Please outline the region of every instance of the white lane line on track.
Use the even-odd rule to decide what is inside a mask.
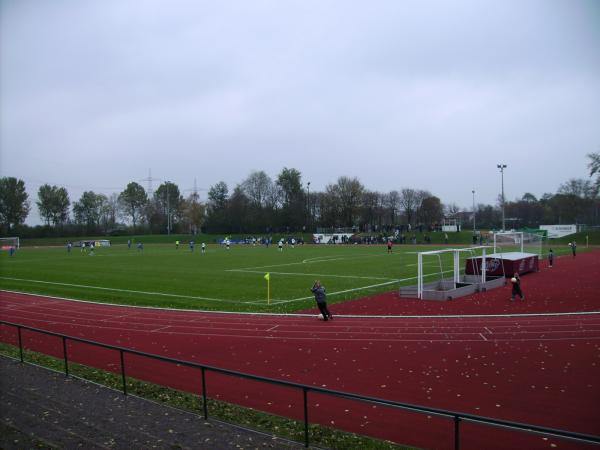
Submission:
[[[207,316],[212,315],[250,317],[262,316],[266,317],[297,318],[314,318],[316,313],[311,314],[303,313],[292,313],[241,312],[221,311],[216,311],[192,309],[179,309],[150,306],[141,306],[127,305],[76,299],[23,292],[7,290],[0,290],[0,292],[5,293],[28,296],[39,299],[53,300],[52,304],[61,301],[73,302],[112,308],[130,308],[142,311],[150,311],[163,312],[171,314],[179,314],[190,313]],[[387,319],[391,320],[396,319],[440,319],[445,321],[445,319],[454,319],[467,320],[474,319],[537,318],[542,319],[546,317],[553,317],[576,318],[579,316],[593,316],[600,315],[600,311],[584,311],[578,312],[538,313],[489,314],[419,315],[374,315],[336,314],[336,317],[352,319]],[[31,305],[36,306],[39,304]]]
[[[484,327],[485,329],[489,334],[494,334],[486,327]]]
[[[482,342],[480,337],[469,339],[440,339],[423,337],[419,339],[409,338],[410,339],[387,338],[346,338],[328,337],[317,331],[313,332],[313,336],[300,337],[286,336],[227,334],[199,333],[174,332],[163,331],[141,331],[144,333],[162,334],[179,336],[202,337],[206,337],[271,340],[302,341],[316,341],[323,342],[327,341],[334,342],[393,342],[401,343],[408,342],[424,342],[431,343],[438,342],[445,343]],[[600,340],[600,335],[598,336],[584,337],[548,338],[550,337],[530,338],[496,338],[487,342],[528,342],[551,341],[570,341],[593,340]],[[97,327],[91,326],[82,326],[86,328],[103,329],[112,330],[116,332],[120,331],[131,332],[131,329],[125,328]]]
[[[381,331],[377,329],[361,331],[349,329],[344,325],[345,330],[336,329],[336,325],[328,326],[327,332],[321,327],[307,330],[306,325],[300,330],[280,329],[275,332],[281,334],[273,336],[260,335],[226,334],[216,333],[222,331],[230,331],[265,333],[273,331],[279,324],[265,330],[256,330],[254,323],[249,327],[233,327],[229,324],[218,324],[224,326],[192,327],[183,325],[168,325],[156,328],[156,324],[115,322],[113,326],[108,325],[87,324],[59,321],[54,319],[46,320],[27,317],[16,317],[19,319],[28,320],[49,325],[63,326],[121,331],[132,331],[142,333],[151,333],[160,332],[171,335],[180,336],[224,336],[253,337],[258,338],[301,339],[308,338],[300,336],[293,336],[293,334],[312,334],[311,339],[319,336],[326,341],[330,339],[326,336],[333,334],[337,337],[341,335],[352,335],[346,340],[350,341],[371,339],[378,341],[396,340],[400,341],[407,340],[411,341],[415,339],[394,339],[393,335],[404,336],[419,336],[421,341],[429,341],[434,337],[452,335],[466,335],[479,336],[488,341],[482,334],[476,331],[472,332],[445,330],[446,331],[424,333],[423,331],[415,332],[402,331],[395,332]],[[511,339],[500,337],[492,339],[492,341],[503,340],[556,340],[585,339],[574,336],[564,337],[546,338],[547,335],[568,333],[573,334],[596,333],[600,330],[574,329],[576,330],[553,330],[508,332],[497,334],[497,336],[511,336]],[[379,338],[360,338],[361,335],[385,334],[393,337]],[[138,328],[131,330],[130,325],[138,325],[144,327],[155,327],[154,329]],[[176,331],[177,328],[196,328],[196,331]],[[433,339],[437,341],[454,342],[455,338],[447,339]],[[589,336],[590,339],[600,339],[600,333],[596,336]],[[539,338],[524,336],[539,335]],[[173,331],[163,331],[171,327]],[[119,326],[124,325],[129,326],[129,328]]]

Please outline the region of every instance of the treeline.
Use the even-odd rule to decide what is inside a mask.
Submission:
[[[31,206],[23,181],[12,177],[0,178],[0,217],[3,236],[14,234],[24,237],[174,233],[195,234],[201,231],[208,233],[277,233],[313,231],[319,228],[351,228],[358,232],[383,232],[408,225],[429,230],[438,229],[445,216],[455,218],[466,228],[470,228],[474,218],[478,229],[496,229],[501,227],[501,199],[494,205],[478,204],[473,210],[464,210],[453,204],[443,204],[441,199],[426,190],[406,188],[383,193],[369,190],[356,178],[343,176],[322,191],[310,191],[310,183],[303,183],[301,173],[295,168],[285,168],[273,179],[263,171],[254,171],[231,191],[225,182],[218,182],[209,189],[207,202],[201,202],[196,191],[184,198],[176,183],[164,182],[150,196],[142,186],[135,182],[129,183],[121,193],[108,196],[88,190],[76,201],[72,203],[66,188],[45,184],[39,188],[35,202],[44,225],[33,227],[23,225]],[[590,180],[573,179],[561,184],[555,194],[545,194],[539,199],[529,192],[520,198],[505,203],[505,217],[509,228],[536,227],[541,224],[578,224],[600,225],[600,200],[598,196],[598,180],[594,185]],[[597,168],[598,159],[591,156],[591,175],[599,173]]]

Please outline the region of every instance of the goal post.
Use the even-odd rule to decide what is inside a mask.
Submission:
[[[486,253],[490,246],[478,246],[472,247],[445,249],[421,252],[417,252],[417,298],[422,299],[426,298],[424,291],[445,291],[450,292],[470,284],[472,285],[485,286],[486,282]],[[466,277],[466,260],[481,258],[480,266],[474,265],[474,275]]]
[[[499,232],[493,234],[494,253],[506,253],[515,252],[535,254],[542,258],[543,244],[543,236],[540,234],[525,232]]]
[[[0,237],[0,248],[5,249],[12,248],[19,249],[20,247],[20,242],[19,237]]]

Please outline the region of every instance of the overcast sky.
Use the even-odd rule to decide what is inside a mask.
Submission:
[[[33,206],[41,183],[65,186],[75,202],[85,189],[108,194],[121,192],[130,180],[144,185],[151,169],[155,188],[165,179],[177,183],[185,195],[195,184],[206,189],[223,179],[231,189],[253,170],[263,170],[274,179],[284,166],[297,168],[315,192],[343,175],[358,177],[367,188],[384,192],[405,187],[429,190],[444,202],[471,208],[473,189],[477,203],[496,204],[501,182],[497,163],[506,163],[505,186],[507,201],[531,192],[538,197],[571,178],[588,178],[586,153],[600,151],[600,0],[347,1],[307,0],[296,1],[0,0],[0,175],[24,179]],[[40,223],[35,210],[26,222]]]

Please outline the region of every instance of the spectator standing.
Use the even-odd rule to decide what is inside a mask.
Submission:
[[[320,280],[316,280],[311,290],[315,296],[315,300],[320,311],[324,321],[326,321],[333,318],[330,312],[327,307],[326,298],[326,292],[325,287],[321,285]]]
[[[511,301],[515,301],[515,297],[517,294],[520,298],[522,302],[523,300],[524,302],[525,298],[521,288],[521,281],[518,273],[515,273],[512,279],[511,280],[512,284],[512,288]]]

